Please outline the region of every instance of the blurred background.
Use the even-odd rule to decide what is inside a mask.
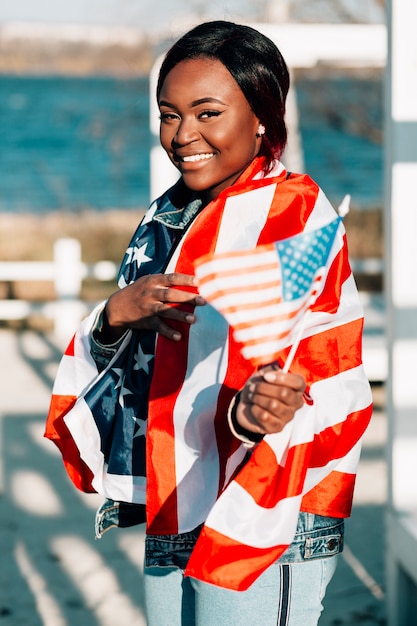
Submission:
[[[88,242],[83,252],[87,261],[95,261],[97,257],[118,260],[132,226],[150,200],[149,72],[156,58],[176,36],[198,21],[213,18],[233,19],[254,23],[273,23],[382,24],[385,18],[383,0],[237,0],[205,2],[198,0],[165,0],[163,4],[136,0],[74,0],[70,3],[21,0],[5,0],[0,6],[0,166],[2,174],[0,178],[0,260],[19,258],[40,259],[51,253],[52,238],[70,233],[81,237],[88,230]],[[360,215],[351,215],[351,257],[374,257],[381,254],[380,231],[380,211],[382,203],[382,66],[369,66],[365,60],[354,63],[321,62],[311,67],[291,67],[297,101],[302,156],[300,164],[322,187],[336,206],[347,192],[352,195],[352,208],[360,210]],[[356,228],[359,219],[360,229],[372,230],[365,243]],[[113,213],[116,209],[122,242],[113,227]],[[108,219],[111,237],[102,232]],[[92,228],[93,217],[99,218],[99,228]],[[35,231],[41,236],[27,238],[26,233]]]
[[[65,477],[58,454],[41,436],[54,376],[63,345],[75,329],[77,319],[114,290],[117,267],[133,231],[151,199],[152,97],[149,75],[157,59],[176,37],[194,24],[209,19],[225,19],[269,26],[367,25],[385,29],[385,0],[187,0],[71,0],[2,0],[0,8],[0,347],[2,374],[0,398],[0,626],[111,626],[144,624],[142,595],[140,586],[142,530],[132,529],[94,543],[92,526],[97,498],[75,493]],[[375,417],[366,442],[345,555],[332,584],[322,625],[385,624],[382,514],[386,498],[384,388],[386,369],[384,340],[382,211],[383,201],[383,121],[385,48],[378,54],[346,59],[331,54],[315,63],[289,62],[292,78],[292,118],[290,142],[297,152],[295,163],[317,181],[336,207],[348,192],[352,197],[351,210],[345,221],[355,274],[367,313],[367,364],[375,399]],[[293,44],[302,51],[307,42],[301,38]],[[329,39],[328,48],[337,52],[337,42]]]

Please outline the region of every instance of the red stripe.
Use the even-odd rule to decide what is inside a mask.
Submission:
[[[309,458],[312,446],[311,442],[294,446],[290,448],[286,459],[285,466],[280,466],[273,451],[264,440],[253,452],[250,462],[243,468],[235,479],[235,482],[241,485],[252,497],[258,505],[264,508],[274,508],[280,500],[298,495],[302,493]]]
[[[147,489],[147,516],[148,532],[152,534],[174,533],[178,532],[175,457],[173,412],[177,398],[181,390],[186,370],[186,354],[188,343],[188,329],[181,327],[182,339],[173,351],[172,341],[163,337],[158,337],[155,359],[155,368],[150,391],[146,448],[146,459],[148,488]],[[163,363],[163,367],[156,364]]]
[[[343,283],[350,277],[351,273],[348,257],[346,235],[343,238],[343,246],[333,261],[328,271],[324,289],[318,297],[312,309],[315,311],[325,311],[328,313],[336,313],[338,309],[340,301]]]
[[[292,320],[298,316],[302,315],[303,309],[301,308],[280,315],[256,319],[256,324],[260,326],[276,322],[277,331],[280,331],[257,336],[250,339],[249,338],[245,340],[245,346],[257,345],[257,344],[269,341],[277,341],[290,335],[293,330],[294,322],[289,325],[289,320]],[[253,327],[253,322],[248,322],[244,323],[234,324],[234,330],[238,331]],[[283,326],[285,330],[281,330]],[[256,328],[257,332],[260,329]]]
[[[249,250],[233,250],[226,252],[221,252],[215,255],[217,260],[225,259],[227,260],[235,258],[243,259],[245,256],[253,261],[254,257],[253,250]],[[257,246],[257,252],[259,256],[272,252],[276,254],[275,246],[273,243],[269,243],[262,246]],[[213,260],[212,254],[208,253],[199,256],[194,262],[195,266],[199,267],[201,265]],[[223,270],[235,273],[234,268],[229,270]],[[248,266],[249,270],[253,265],[251,262]],[[276,263],[272,264],[275,268]],[[257,259],[257,260],[259,264],[259,259]]]
[[[215,427],[216,437],[219,459],[219,495],[225,486],[226,476],[225,476],[228,459],[235,450],[241,445],[239,440],[232,436],[227,420],[225,417],[231,402],[234,396],[240,389],[242,385],[242,379],[246,380],[254,373],[254,366],[247,360],[243,358],[239,346],[230,339],[231,329],[229,332],[229,363],[234,365],[228,367],[219,396],[215,418]]]
[[[297,175],[288,179],[277,185],[268,219],[267,227],[261,234],[258,241],[258,245],[268,244],[278,240],[282,240],[293,236],[300,233],[304,230],[305,225],[316,205],[319,188],[317,184],[306,175]]]
[[[185,576],[190,576],[217,585],[238,591],[245,591],[266,568],[278,559],[289,545],[283,545],[261,549],[245,545],[235,541],[223,535],[208,527],[204,527],[196,546],[192,554],[185,572]]]
[[[204,274],[200,279],[201,284],[209,283],[216,278],[220,274],[222,277],[227,278],[243,272],[251,277],[258,274],[262,275],[266,271],[278,271],[280,267],[278,263],[277,258],[261,262],[260,257],[264,255],[267,250],[274,251],[272,244],[267,246],[259,247],[249,252],[245,250],[213,255],[204,255],[203,259],[205,259],[209,262],[215,261],[218,262],[223,260],[223,268],[214,270],[208,274]],[[230,267],[230,259],[238,258],[240,261],[240,268]],[[256,263],[246,264],[247,257],[253,260],[255,257]],[[202,263],[202,258],[199,258],[195,265],[199,267]]]
[[[352,413],[343,422],[327,428],[315,436],[313,448],[310,461],[310,467],[322,467],[334,459],[343,458],[353,448],[363,435],[368,425],[372,415],[372,404],[365,409]]]
[[[75,356],[75,335],[74,335],[68,345],[66,349],[64,354],[67,356]]]
[[[333,471],[303,497],[301,506],[301,510],[324,516],[337,517],[349,517],[351,513],[352,504],[356,475]]]
[[[274,279],[267,283],[263,279],[262,283],[255,284],[231,285],[226,289],[222,288],[217,288],[216,291],[208,291],[208,296],[214,301],[225,296],[237,295],[242,294],[246,295],[249,289],[252,292],[257,291],[262,292],[272,288],[276,289],[280,288],[281,284],[279,281]],[[220,281],[223,282],[224,276],[220,276]],[[262,305],[262,302],[257,302],[258,306]],[[203,285],[203,280],[199,282]]]
[[[258,301],[254,303],[252,302],[240,303],[236,305],[230,306],[226,306],[222,307],[221,311],[226,318],[228,314],[232,314],[236,312],[247,311],[253,311],[257,314],[257,310],[260,306],[264,307],[268,307],[280,305],[282,301],[279,297],[274,297],[261,303]],[[273,316],[275,317],[270,319],[279,319],[279,316]]]
[[[264,335],[250,339],[246,338],[244,342],[244,347],[249,348],[264,343],[280,341],[282,339],[284,339],[289,336],[289,330],[282,331],[284,332]],[[261,357],[263,363],[269,363],[265,358],[264,354],[262,354]],[[238,329],[245,330],[246,326],[242,326]],[[276,356],[280,355],[277,351]]]
[[[307,385],[311,386],[314,382],[335,376],[340,372],[348,371],[362,364],[361,339],[363,324],[363,319],[361,318],[324,331],[306,338],[301,341],[290,370],[300,374],[305,378]],[[284,363],[289,350],[282,351],[279,361]]]
[[[67,472],[74,485],[83,492],[94,493],[95,489],[92,486],[93,474],[86,464],[82,461],[77,447],[65,423],[63,418],[73,407],[76,401],[76,396],[52,395],[51,400],[50,407],[46,423],[45,437],[52,440],[58,447],[62,455],[64,464]]]

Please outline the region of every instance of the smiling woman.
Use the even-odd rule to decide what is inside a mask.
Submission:
[[[209,201],[234,182],[259,152],[263,136],[259,132],[260,121],[254,113],[238,85],[224,65],[216,59],[198,58],[180,62],[168,74],[163,82],[159,96],[159,105],[161,113],[161,126],[160,135],[161,143],[174,165],[178,168],[187,187],[192,190],[201,192],[204,199]],[[239,135],[239,142],[234,141]]]
[[[285,104],[290,79],[285,62],[274,43],[252,28],[218,20],[195,27],[171,47],[162,63],[157,87],[161,144],[180,173],[180,179],[151,205],[130,242],[119,273],[119,288],[85,320],[64,355],[53,393],[46,435],[60,446],[70,478],[82,491],[101,493],[106,500],[97,515],[97,536],[112,526],[146,522],[144,578],[148,626],[212,626],[227,622],[228,626],[317,626],[327,586],[343,546],[344,518],[350,514],[360,442],[371,415],[372,401],[361,358],[362,310],[349,264],[344,226],[336,227],[314,303],[310,307],[289,373],[283,367],[295,336],[296,303],[287,303],[279,276],[284,273],[277,262],[265,262],[260,276],[268,314],[252,323],[254,336],[270,339],[280,332],[282,319],[289,327],[275,363],[261,356],[257,365],[244,358],[242,347],[225,319],[202,298],[194,271],[201,257],[248,257],[246,268],[224,287],[236,308],[243,290],[246,309],[257,308],[260,291],[256,281],[248,288],[247,275],[260,245],[299,240],[340,222],[322,190],[306,175],[287,172],[279,159],[286,143]],[[303,282],[311,258],[305,253],[300,264],[296,252],[281,262],[291,272],[290,279]]]

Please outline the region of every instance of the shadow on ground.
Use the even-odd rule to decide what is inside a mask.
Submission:
[[[3,356],[7,362],[0,391],[0,488],[0,626],[145,626],[142,583],[143,528],[111,530],[100,540],[94,539],[94,513],[102,498],[80,493],[70,483],[64,471],[59,453],[51,442],[43,438],[44,423],[56,368],[62,351],[50,337],[29,331],[15,332],[0,329]],[[320,626],[385,625],[383,546],[384,542],[383,503],[368,503],[364,500],[354,506],[352,518],[347,522],[346,541],[348,549],[340,560],[335,576],[330,585]],[[380,463],[383,458],[383,446],[365,442],[363,460],[365,464]],[[358,561],[368,578],[358,568]]]

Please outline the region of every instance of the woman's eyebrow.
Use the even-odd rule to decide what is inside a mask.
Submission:
[[[223,105],[225,104],[224,102],[214,97],[206,97],[193,101],[191,104],[192,107],[197,106],[201,104],[208,103],[215,103]]]
[[[160,100],[158,104],[160,105],[158,106],[165,106],[171,108],[176,108],[174,107],[176,106],[169,102],[164,100]]]
[[[191,102],[190,105],[192,107],[199,106],[197,105],[208,103],[216,103],[225,106],[224,102],[216,98],[212,97],[204,97]],[[176,108],[175,105],[165,100],[160,100],[159,102],[159,106],[165,106],[171,108]]]

